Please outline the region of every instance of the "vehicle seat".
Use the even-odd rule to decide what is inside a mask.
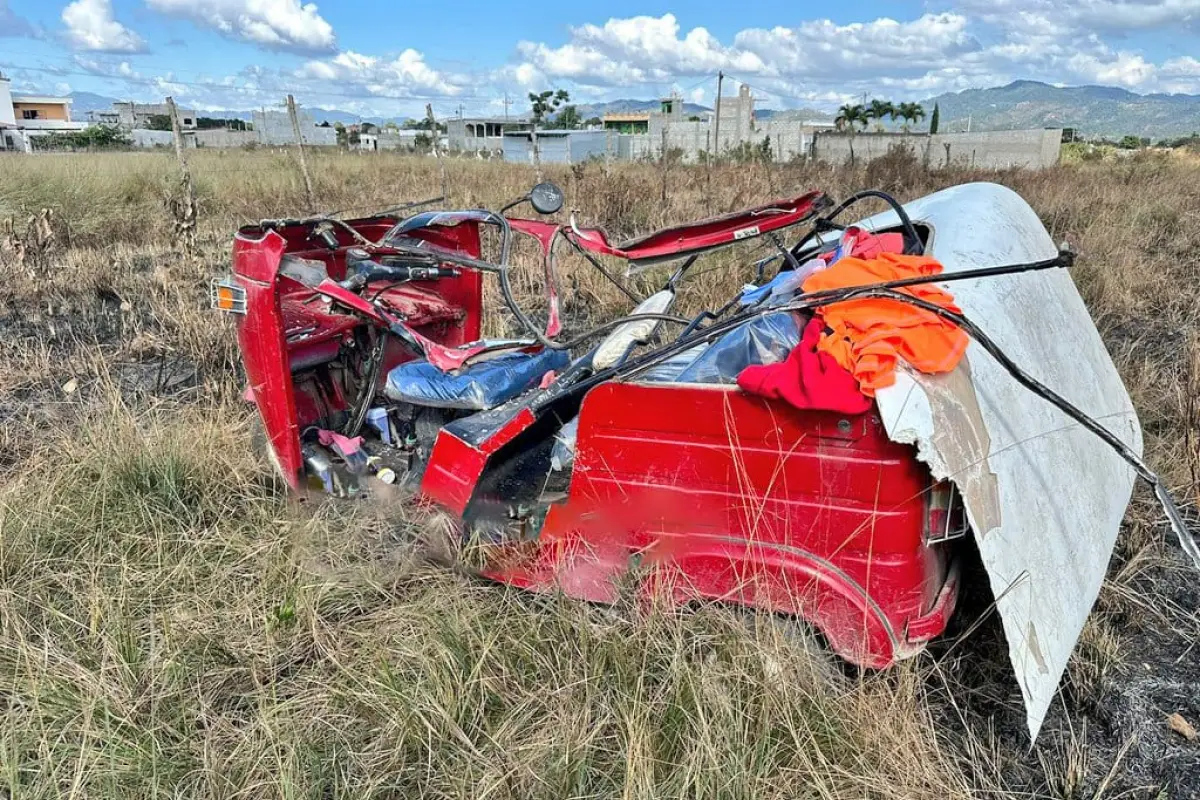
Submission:
[[[398,366],[389,372],[384,392],[390,399],[415,405],[480,411],[493,408],[536,386],[549,371],[563,369],[570,361],[567,351],[547,348],[534,353],[518,352],[471,364],[453,372],[446,372],[424,359],[415,360]]]

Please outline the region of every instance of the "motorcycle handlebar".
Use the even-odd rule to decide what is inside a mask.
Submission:
[[[338,283],[341,287],[350,291],[360,291],[369,283],[375,281],[401,282],[437,280],[459,276],[459,271],[455,268],[439,266],[409,265],[391,266],[373,263]]]

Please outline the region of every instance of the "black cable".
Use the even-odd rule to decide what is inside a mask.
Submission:
[[[575,250],[587,260],[598,271],[629,299],[636,304],[643,302],[609,272],[594,256],[583,249],[573,237],[563,235],[562,238],[569,242]]]
[[[1114,434],[1065,398],[1023,370],[977,325],[964,315],[923,299],[895,290],[904,286],[971,277],[991,276],[1064,266],[1074,260],[1072,255],[1065,253],[1054,259],[1031,263],[997,267],[838,289],[804,296],[783,305],[746,312],[679,340],[632,363],[601,371],[565,391],[583,391],[607,380],[632,377],[678,353],[714,339],[750,320],[772,313],[788,311],[810,311],[818,307],[872,297],[890,299],[920,308],[954,324],[976,341],[1020,384],[1051,404],[1106,443],[1151,487],[1184,551],[1200,570],[1200,548],[1190,533],[1178,507],[1159,475],[1134,451]],[[551,392],[536,404],[539,408],[556,399],[560,394]]]
[[[1110,446],[1152,489],[1180,542],[1182,548],[1200,570],[1200,548],[1190,533],[1176,504],[1157,473],[1128,445],[1104,426],[1059,394],[1022,369],[977,325],[964,315],[918,297],[890,289],[869,289],[854,293],[843,299],[850,300],[874,297],[900,301],[924,310],[952,323],[963,330],[983,347],[1017,382],[1054,406]]]
[[[924,253],[924,245],[909,215],[902,205],[891,195],[881,190],[870,189],[857,192],[849,197],[828,214],[815,221],[811,230],[790,250],[794,255],[798,255],[803,246],[817,234],[829,230],[845,229],[832,221],[852,205],[864,199],[875,198],[883,200],[895,211],[900,221],[908,240],[905,245],[905,254],[920,255]],[[910,247],[916,248],[916,253],[910,253]]]
[[[374,395],[384,357],[384,351],[387,339],[385,335],[376,334],[363,382],[360,384],[353,412],[343,429],[343,434],[349,437],[357,436],[364,422],[370,406],[370,402]]]

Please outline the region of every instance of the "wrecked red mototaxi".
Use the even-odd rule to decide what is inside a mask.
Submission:
[[[249,389],[265,428],[271,457],[292,489],[351,496],[393,483],[461,519],[461,530],[492,548],[487,577],[520,587],[608,603],[629,589],[685,602],[708,599],[796,615],[819,629],[835,652],[856,664],[879,668],[914,654],[944,631],[956,605],[965,548],[977,547],[1000,612],[1035,734],[1101,583],[1135,477],[1149,480],[1181,531],[1175,506],[1140,457],[1140,432],[1132,404],[1066,271],[1073,257],[1055,246],[1033,211],[1012,191],[988,183],[959,186],[903,206],[881,192],[863,192],[837,206],[817,191],[614,244],[600,229],[507,215],[524,200],[545,216],[561,210],[561,191],[543,183],[505,209],[394,213],[347,221],[329,217],[265,221],[237,232],[231,276],[213,286],[215,306],[234,313]],[[579,252],[630,296],[631,314],[587,331],[563,333],[554,258],[561,247]],[[746,270],[755,280],[718,307],[685,319],[673,310],[691,267],[710,250],[758,239],[774,252]],[[538,323],[514,299],[508,270],[513,239],[531,236],[542,248],[547,296]],[[481,333],[484,280],[494,280],[524,335],[513,340],[484,340]],[[667,264],[661,289],[646,298],[631,295],[603,264],[617,259],[633,270]],[[851,226],[838,221],[853,204],[869,197],[886,201],[892,210]],[[498,254],[484,257],[483,230],[499,232]]]

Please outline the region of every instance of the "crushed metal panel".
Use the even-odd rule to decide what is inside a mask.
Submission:
[[[934,376],[901,371],[894,386],[878,391],[877,399],[890,438],[915,445],[937,479],[952,478],[960,490],[998,606],[1026,710],[1030,735],[1037,735],[1084,624],[1101,587],[1136,475],[1131,467],[1098,438],[1048,402],[1023,387],[973,340],[964,361],[953,374]],[[1018,364],[1100,422],[1140,454],[1143,442],[1133,404],[1068,272],[1059,269],[955,283],[949,287],[967,317],[979,325]],[[914,221],[932,227],[931,253],[950,271],[1052,258],[1058,251],[1034,211],[1014,192],[993,184],[969,184],[940,192],[906,206]],[[872,228],[895,226],[895,216],[887,213],[863,223]]]

